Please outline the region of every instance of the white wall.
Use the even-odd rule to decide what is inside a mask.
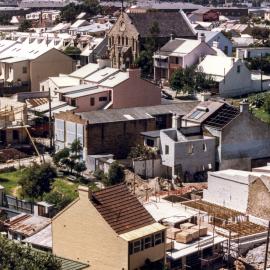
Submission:
[[[248,176],[239,176],[241,175],[233,176],[234,175],[227,176],[224,172],[224,174],[213,172],[208,172],[208,189],[203,191],[203,200],[225,207],[233,209],[242,212],[246,212],[247,208],[248,200],[248,195],[249,187],[247,183],[246,184]]]
[[[232,68],[226,75],[224,80],[219,83],[219,90],[220,96],[225,97],[229,97],[240,96],[240,95],[248,93],[252,91],[252,88],[251,73],[242,61],[238,60],[234,64]],[[238,74],[237,70],[237,66],[240,66],[240,71]]]

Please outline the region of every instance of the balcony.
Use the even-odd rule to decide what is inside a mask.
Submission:
[[[169,65],[168,64],[168,56],[163,55],[159,55],[155,54],[153,58],[154,58],[154,66],[158,68],[165,68],[167,69]]]

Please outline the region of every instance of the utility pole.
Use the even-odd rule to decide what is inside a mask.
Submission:
[[[270,222],[269,220],[268,226],[268,230],[266,244],[265,258],[264,263],[264,270],[268,269],[267,268],[268,253],[269,242],[270,232]]]
[[[50,147],[50,151],[52,151],[53,145],[53,140],[52,142],[53,138],[52,125],[52,119],[51,104],[51,90],[49,87],[49,133]]]
[[[263,78],[262,63],[262,54],[261,52],[260,59],[260,74],[261,88],[261,93],[263,90]]]

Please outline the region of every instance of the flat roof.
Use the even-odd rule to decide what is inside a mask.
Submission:
[[[154,223],[129,232],[122,234],[119,235],[121,238],[127,241],[132,241],[146,236],[166,229],[166,227],[157,222],[158,223]]]
[[[157,201],[155,197],[150,197],[149,201],[144,203],[143,205],[146,210],[152,215],[157,222],[162,220],[167,219],[168,222],[173,221],[174,223],[183,221],[188,219],[194,216],[198,213],[198,211],[190,209],[184,208],[186,207],[179,203],[173,203],[173,204],[169,201],[162,199],[158,199]]]
[[[167,251],[166,253],[168,258],[171,258],[172,260],[176,260],[178,259],[194,253],[197,252],[199,247],[202,250],[217,244],[227,241],[227,238],[218,235],[214,235],[214,237],[213,238],[213,233],[208,232],[207,236],[202,237],[201,236],[199,240],[195,241],[192,242],[188,244],[180,243],[173,241],[174,243],[174,249],[171,251]]]
[[[101,83],[100,84],[101,86],[108,87],[113,87],[123,82],[124,81],[129,79],[129,73],[127,72],[120,72],[118,73],[113,75],[109,77],[104,81]]]
[[[63,106],[61,107],[56,109],[52,109],[52,114],[58,113],[61,112],[72,111],[76,109],[77,108],[69,105],[65,105],[67,106]],[[48,117],[49,117],[49,112],[46,112],[44,115]]]

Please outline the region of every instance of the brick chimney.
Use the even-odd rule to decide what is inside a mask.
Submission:
[[[132,64],[128,70],[127,68],[127,72],[129,72],[129,78],[140,78],[141,76],[141,69],[136,66],[132,66]]]

